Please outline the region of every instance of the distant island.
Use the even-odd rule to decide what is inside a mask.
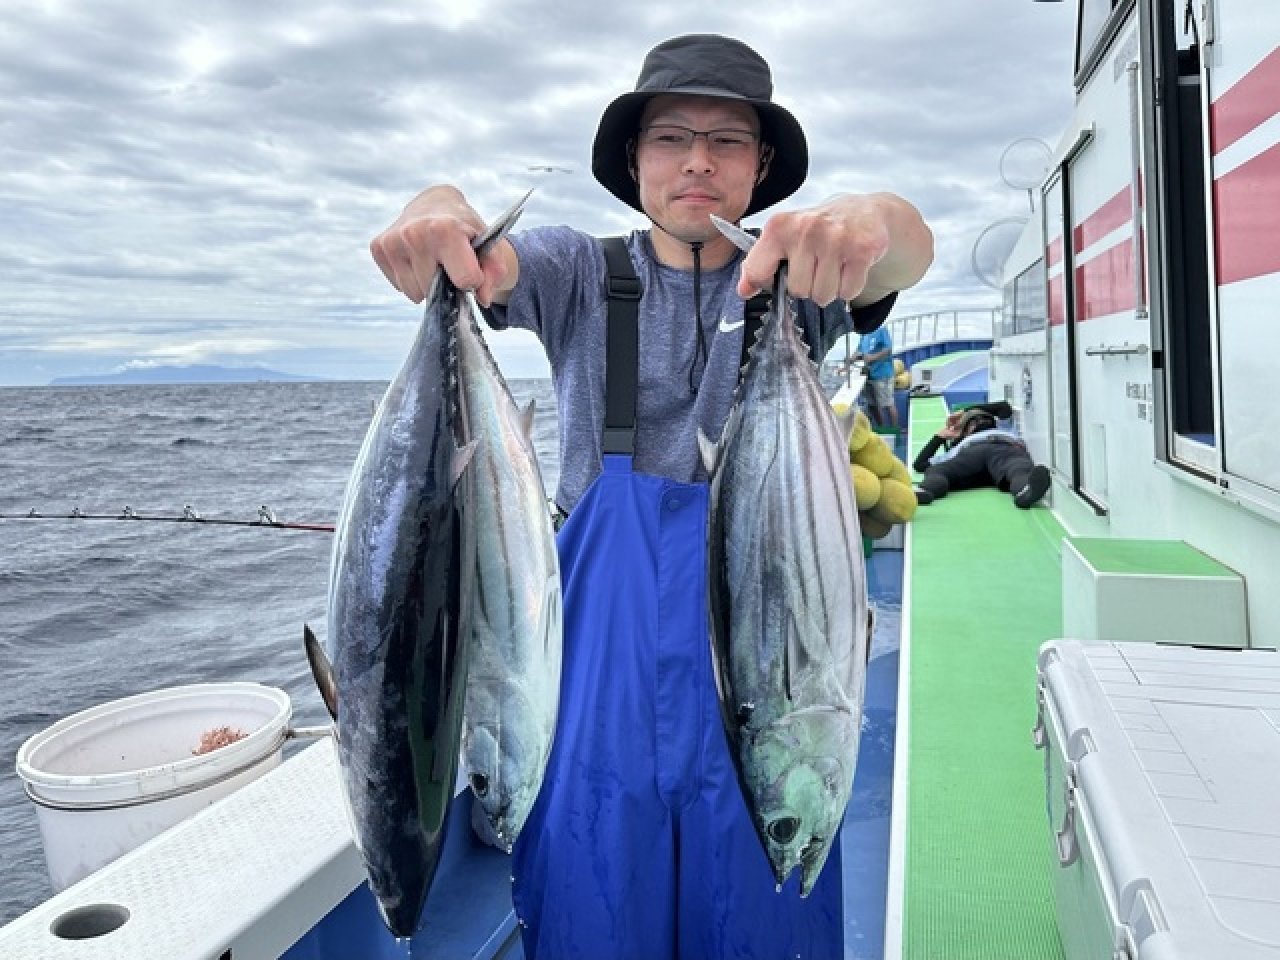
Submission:
[[[187,366],[159,366],[130,368],[112,373],[57,377],[50,381],[50,385],[168,384],[197,383],[236,383],[274,381],[315,381],[323,378],[290,374],[263,367],[226,367],[214,365],[191,365]]]

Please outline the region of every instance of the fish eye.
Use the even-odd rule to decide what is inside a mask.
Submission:
[[[768,825],[767,831],[771,839],[776,843],[783,846],[790,844],[795,837],[799,827],[799,821],[797,817],[778,817]]]
[[[488,778],[479,773],[473,773],[469,779],[473,791],[478,797],[483,798],[488,794],[489,786]]]

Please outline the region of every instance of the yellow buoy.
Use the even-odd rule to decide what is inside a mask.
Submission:
[[[856,415],[855,425],[849,439],[849,449],[851,457],[863,448],[874,434],[869,419],[863,411],[859,410]]]
[[[918,505],[914,490],[910,485],[886,477],[881,479],[881,496],[874,506],[868,511],[872,517],[888,524],[907,522],[913,518]]]
[[[879,539],[887,535],[892,528],[892,524],[883,522],[870,513],[859,513],[859,519],[862,534],[873,539]]]
[[[879,477],[867,468],[858,464],[850,464],[850,473],[853,481],[857,508],[860,511],[868,510],[879,501],[881,494],[881,481]]]
[[[880,477],[888,476],[896,459],[888,446],[879,435],[873,433],[870,438],[854,455],[853,459],[854,463],[864,466]]]
[[[912,480],[911,474],[906,465],[902,461],[895,458],[887,478],[909,485],[911,485]]]

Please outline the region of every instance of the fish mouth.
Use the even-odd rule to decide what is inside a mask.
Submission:
[[[513,850],[516,833],[508,819],[505,815],[490,816],[490,824],[493,830],[495,838],[500,846],[509,855]]]
[[[801,890],[800,894],[802,898],[808,897],[821,874],[821,867],[817,865],[805,865],[802,872]]]
[[[780,891],[794,868],[795,863],[782,865],[776,864],[772,865],[777,890]]]
[[[807,897],[815,885],[825,865],[829,851],[828,843],[815,835],[800,853],[800,860],[802,868],[801,897]]]

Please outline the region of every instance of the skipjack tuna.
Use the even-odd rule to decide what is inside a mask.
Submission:
[[[843,819],[852,789],[860,735],[868,635],[868,609],[860,529],[848,471],[847,443],[854,413],[838,422],[821,389],[813,363],[797,329],[783,265],[776,277],[771,310],[764,320],[718,445],[701,437],[703,458],[711,477],[711,507],[708,530],[708,601],[714,662],[723,718],[744,796],[780,888],[794,867],[802,868],[801,894],[812,891]]]
[[[469,635],[465,621],[476,579],[475,533],[464,522],[470,485],[461,481],[476,451],[458,381],[457,331],[474,302],[440,271],[428,291],[423,319],[408,356],[380,403],[351,474],[337,529],[330,573],[327,656],[308,629],[307,653],[324,698],[335,719],[338,755],[355,841],[364,861],[371,888],[390,931],[399,938],[415,934],[440,857],[451,808],[460,752]],[[506,232],[520,212],[523,200],[476,243],[479,254]]]

